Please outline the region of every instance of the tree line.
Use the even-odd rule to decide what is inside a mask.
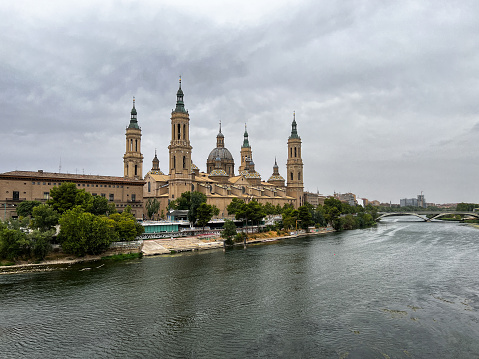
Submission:
[[[280,230],[303,229],[308,231],[311,226],[320,227],[332,226],[337,231],[371,227],[376,224],[376,220],[378,216],[377,208],[371,205],[365,207],[359,206],[352,206],[332,197],[325,199],[324,205],[319,205],[315,208],[308,202],[296,209],[290,204],[278,205],[274,206],[270,202],[263,205],[255,200],[252,200],[247,203],[242,199],[234,198],[227,207],[228,215],[234,215],[236,220],[240,220],[247,224],[258,225],[266,216],[281,216],[280,220],[271,225],[269,229],[274,230]],[[236,235],[236,227],[232,221],[225,221],[223,237],[229,240]],[[235,239],[237,242],[240,238]]]
[[[143,226],[137,223],[128,205],[122,213],[117,213],[115,205],[102,196],[94,196],[82,189],[78,189],[74,183],[64,183],[51,189],[49,199],[43,204],[38,201],[23,201],[17,207],[18,219],[11,219],[0,223],[0,259],[5,259],[10,261],[35,259],[42,260],[52,251],[52,244],[59,243],[65,253],[81,256],[88,254],[97,255],[107,250],[112,242],[121,240],[126,241],[132,241],[144,231]]]

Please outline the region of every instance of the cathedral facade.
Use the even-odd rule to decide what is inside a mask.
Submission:
[[[219,217],[227,217],[227,212],[226,208],[233,198],[238,198],[247,202],[255,200],[263,204],[270,203],[274,206],[278,205],[290,204],[297,208],[304,203],[303,180],[303,164],[301,156],[301,139],[298,134],[295,117],[293,118],[291,134],[287,142],[288,158],[286,168],[286,180],[279,174],[279,167],[275,159],[272,174],[267,181],[262,180],[261,176],[255,169],[252,149],[249,139],[247,130],[245,125],[244,139],[240,151],[241,158],[237,173],[235,170],[235,163],[230,151],[225,146],[225,137],[222,132],[220,123],[219,132],[216,138],[216,146],[210,153],[206,161],[206,172],[201,172],[197,166],[192,162],[192,150],[189,127],[190,119],[184,104],[184,95],[180,82],[175,109],[171,112],[171,139],[168,147],[169,153],[169,168],[167,173],[160,171],[159,161],[155,152],[151,170],[146,173],[144,180],[143,198],[145,203],[150,199],[157,199],[160,203],[159,213],[167,214],[168,204],[181,196],[182,192],[193,191],[198,191],[207,195],[207,203],[218,207],[220,211]],[[141,178],[143,156],[141,152],[141,130],[138,125],[136,108],[133,104],[130,123],[126,131],[126,152],[124,156],[125,177],[133,179]]]

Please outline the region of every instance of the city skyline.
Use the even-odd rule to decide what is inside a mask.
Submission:
[[[292,1],[232,4],[215,1],[198,4],[186,1],[166,1],[160,6],[153,2],[115,2],[71,4],[20,1],[0,5],[0,9],[9,15],[1,26],[3,50],[0,55],[4,142],[0,172],[19,170],[58,172],[61,163],[62,172],[121,176],[123,172],[124,133],[129,121],[132,99],[135,95],[139,124],[142,129],[143,176],[147,172],[157,149],[161,169],[167,172],[170,117],[180,75],[191,122],[192,160],[202,171],[206,170],[206,158],[215,145],[220,120],[226,146],[234,157],[237,171],[244,128],[246,122],[257,170],[265,181],[269,177],[276,157],[282,176],[286,174],[286,142],[294,111],[303,145],[304,177],[305,190],[326,194],[351,192],[370,200],[398,203],[401,198],[412,198],[423,191],[428,203],[479,202],[476,182],[479,171],[479,86],[474,76],[478,70],[479,41],[475,35],[479,5],[472,1],[455,4],[436,2],[389,4],[372,1],[350,4],[331,4],[327,2]]]

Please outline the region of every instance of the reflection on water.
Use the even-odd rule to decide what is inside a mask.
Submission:
[[[247,357],[286,358],[297,357],[350,358],[459,358],[479,356],[479,281],[478,276],[479,230],[454,223],[393,222],[388,221],[374,229],[353,231],[250,247],[246,250],[210,251],[184,255],[148,258],[119,263],[78,264],[59,271],[0,276],[0,352],[4,358],[71,357],[77,358],[110,357],[243,358]]]

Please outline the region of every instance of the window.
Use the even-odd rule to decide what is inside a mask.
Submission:
[[[44,192],[43,195],[43,199],[48,200],[49,198],[49,192]]]
[[[114,201],[114,194],[109,194],[109,201]]]
[[[97,196],[97,193],[92,193],[92,196]]]
[[[136,200],[136,194],[132,194],[131,199],[134,203]]]
[[[290,148],[290,157],[293,157],[292,152],[292,148]]]
[[[151,184],[152,183],[148,182],[148,192],[151,192]]]
[[[181,126],[179,123],[177,126],[178,130],[177,131],[178,140],[182,139],[181,138]]]
[[[135,176],[139,175],[138,174],[138,167],[139,166],[135,165]]]
[[[291,172],[290,175],[291,180],[293,180],[294,176],[293,178],[293,172]]]
[[[298,180],[301,180],[301,172],[298,172]]]
[[[32,185],[35,185],[35,182],[32,182]]]
[[[294,157],[297,157],[297,149],[295,146],[294,151]]]
[[[101,197],[105,198],[106,196],[106,194],[102,193],[101,192]]]
[[[186,158],[187,157],[183,156],[183,170],[186,166]]]
[[[183,125],[183,139],[186,140],[186,125]]]
[[[19,191],[13,191],[13,200],[19,200]]]

